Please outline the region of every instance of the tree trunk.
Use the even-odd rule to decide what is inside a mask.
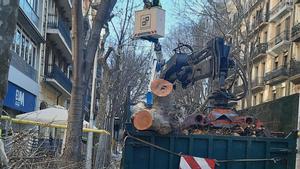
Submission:
[[[86,48],[88,49],[86,53],[84,61],[86,66],[85,67],[83,71],[84,71],[84,77],[83,86],[87,86],[88,81],[89,81],[91,69],[92,68],[93,60],[99,44],[101,31],[103,27],[108,21],[110,19],[110,15],[117,1],[118,0],[101,0],[97,10],[97,12],[93,26],[91,33],[91,37],[88,42]]]
[[[100,96],[99,107],[98,112],[96,117],[96,121],[95,123],[97,128],[101,128],[106,129],[106,120],[108,112],[108,102],[109,96],[108,98],[110,83],[110,79],[111,73],[110,75],[110,70],[107,69],[108,67],[104,68],[103,69],[103,75],[100,87]],[[106,135],[100,135],[98,139],[98,144],[96,154],[95,164],[95,168],[99,168],[99,169],[104,167],[106,159],[107,143],[109,139],[108,138],[112,136]]]
[[[70,108],[68,114],[68,118],[66,144],[63,154],[63,158],[65,161],[65,163],[73,164],[81,161],[81,142],[83,121],[82,106],[83,99],[82,95],[83,95],[82,79],[83,47],[83,42],[84,40],[82,35],[83,29],[82,1],[78,1],[74,0],[72,6],[72,43],[73,65],[73,83],[72,88]]]
[[[247,107],[251,107],[252,105],[252,71],[250,61],[251,63],[251,52],[249,52],[249,46],[246,42],[245,48],[246,54],[245,62],[246,60],[246,71],[248,82],[248,86],[247,84],[248,88],[248,93],[246,97]]]
[[[14,34],[16,27],[18,10],[19,4],[19,0],[10,0],[6,1],[2,1],[0,4],[0,57],[0,108],[0,115],[2,114],[3,102],[7,92],[8,79],[8,75],[11,58],[12,56],[10,48],[13,41]]]

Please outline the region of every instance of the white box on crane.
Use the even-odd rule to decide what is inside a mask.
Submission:
[[[141,10],[135,12],[135,23],[134,34],[134,38],[141,38],[146,37],[155,38],[159,38],[164,37],[165,31],[165,10],[159,7],[151,7],[150,9],[148,8]]]

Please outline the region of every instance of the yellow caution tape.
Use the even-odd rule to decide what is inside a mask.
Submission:
[[[55,128],[67,129],[67,125],[63,125],[48,123],[41,122],[29,120],[20,119],[12,118],[8,116],[1,116],[0,119],[3,120],[8,120],[14,122],[12,123],[20,124],[24,124],[40,126],[44,127]],[[87,128],[83,128],[83,132],[91,132],[101,134],[106,134],[110,135],[110,133],[108,131],[100,129]]]

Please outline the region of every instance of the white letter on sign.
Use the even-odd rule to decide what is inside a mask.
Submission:
[[[24,106],[24,92],[20,91],[16,89],[15,104],[17,106]]]

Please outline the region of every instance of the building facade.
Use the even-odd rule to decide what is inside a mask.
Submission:
[[[50,107],[55,105],[59,105],[68,108],[68,106],[71,94],[72,84],[71,80],[72,72],[71,65],[72,61],[71,42],[71,1],[67,0],[47,0],[47,11],[45,15],[47,16],[46,29],[46,41],[44,44],[45,49],[43,57],[41,59],[40,87],[40,102],[46,103]]]
[[[72,83],[72,65],[71,26],[71,14],[72,4],[71,0],[19,0],[19,11],[16,29],[13,44],[11,48],[12,54],[12,58],[9,73],[8,93],[4,101],[4,108],[5,112],[12,116],[23,113],[41,109],[41,108],[52,107],[58,105],[68,109],[70,102]],[[88,10],[91,6],[89,0],[83,0],[83,14],[88,15],[89,29],[92,25],[92,13],[95,10]],[[88,114],[89,110],[90,94],[86,94],[83,110]]]
[[[250,62],[251,80],[248,82],[251,86],[251,105],[247,105],[246,99],[239,101],[237,107],[239,110],[251,106],[253,106],[285,96],[300,92],[300,47],[299,43],[300,39],[300,12],[299,14],[300,4],[299,0],[271,0],[253,1],[249,0],[245,3],[247,11],[245,17],[249,18],[248,30],[249,42],[249,57],[248,62]],[[237,94],[242,92],[241,82],[238,82],[233,91]]]
[[[45,18],[43,18],[45,0],[20,0],[19,5],[19,12],[17,22],[17,30],[16,28],[13,44],[11,47],[12,55],[11,64],[9,68],[8,85],[8,90],[7,95],[4,101],[4,109],[9,115],[14,115],[35,110],[38,106],[39,94],[40,86],[39,88],[40,59],[43,49],[42,45],[45,41],[44,34],[45,30],[43,26],[45,22]]]

